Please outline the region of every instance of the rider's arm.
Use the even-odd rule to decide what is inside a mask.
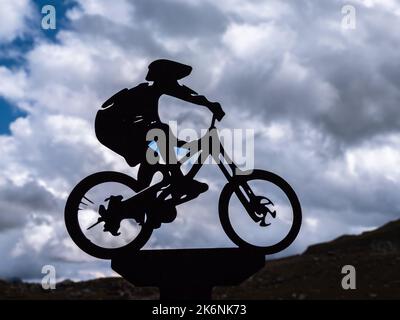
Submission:
[[[167,93],[167,94],[188,102],[196,104],[205,106],[209,108],[213,104],[206,97],[202,95],[198,95],[198,93],[191,89],[183,85],[179,85],[172,87],[168,88]]]
[[[204,96],[199,94],[193,90],[183,85],[178,85],[171,87],[167,89],[167,94],[188,102],[207,107],[208,109],[216,115],[218,120],[221,120],[225,113],[223,111],[219,103],[215,102],[211,102]]]

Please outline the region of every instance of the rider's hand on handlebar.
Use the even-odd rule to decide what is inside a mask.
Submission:
[[[219,102],[214,102],[210,104],[210,109],[214,114],[215,118],[219,121],[223,120],[222,119],[225,115],[225,113],[222,108]]]

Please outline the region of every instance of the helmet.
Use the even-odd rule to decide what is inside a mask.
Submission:
[[[146,81],[170,80],[178,80],[183,78],[189,75],[192,71],[192,67],[181,63],[170,60],[164,59],[154,60],[148,67],[149,70],[146,77]]]

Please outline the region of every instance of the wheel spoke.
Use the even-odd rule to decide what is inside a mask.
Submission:
[[[86,230],[90,230],[91,229],[103,221],[102,218],[98,218],[97,222],[88,227]]]
[[[89,202],[93,204],[94,204],[94,202],[90,200],[90,199],[85,196],[82,197],[87,200]]]

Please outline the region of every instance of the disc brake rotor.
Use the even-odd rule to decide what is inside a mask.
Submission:
[[[261,219],[260,226],[265,226],[263,227],[270,225],[270,223],[267,223],[266,220],[267,215],[270,214],[274,219],[276,216],[276,211],[274,208],[274,203],[269,199],[265,197],[261,196],[256,196],[255,199],[255,211],[256,213],[259,217]]]

